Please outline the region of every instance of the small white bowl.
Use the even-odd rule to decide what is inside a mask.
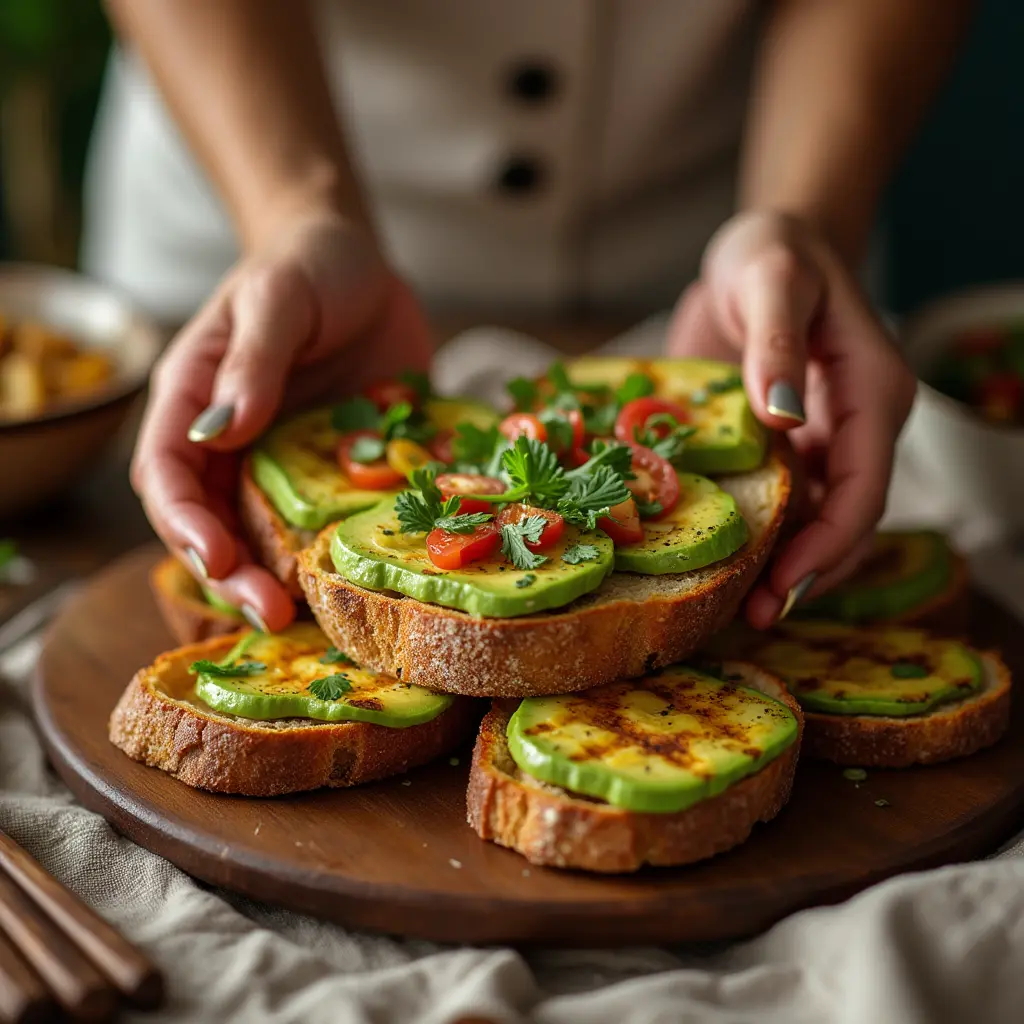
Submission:
[[[991,522],[1004,534],[1024,534],[1024,428],[990,425],[967,406],[937,391],[923,380],[955,336],[968,329],[999,326],[1009,321],[1024,322],[1024,282],[1000,284],[958,292],[924,307],[900,326],[901,349],[919,380],[916,401],[901,442],[911,462],[930,487],[941,493],[947,505],[961,522],[976,516]]]
[[[73,272],[49,266],[21,264],[0,264],[0,311],[11,320],[34,320],[67,334],[86,349],[100,349],[109,355],[115,366],[115,378],[108,387],[81,401],[60,404],[32,419],[0,422],[0,517],[18,513],[62,491],[91,466],[122,425],[136,396],[142,391],[163,343],[159,329],[110,289]]]

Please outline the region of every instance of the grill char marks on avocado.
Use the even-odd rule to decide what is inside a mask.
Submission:
[[[722,792],[730,785],[755,772],[784,751],[798,737],[798,722],[788,707],[757,691],[729,683],[678,665],[640,681],[621,681],[574,695],[525,699],[508,724],[508,743],[513,757],[522,772],[539,780],[634,811],[665,813],[677,812]]]

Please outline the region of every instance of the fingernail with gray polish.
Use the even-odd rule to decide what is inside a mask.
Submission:
[[[208,571],[202,558],[196,550],[191,547],[184,548],[184,553],[195,572],[204,580],[209,578]]]
[[[766,403],[768,412],[773,415],[793,420],[800,423],[806,422],[806,413],[800,397],[793,387],[787,382],[783,380],[776,380],[769,386]]]
[[[224,405],[220,406],[211,406],[206,409],[197,417],[189,428],[187,436],[190,442],[203,442],[211,440],[223,433],[230,423],[234,413],[234,405]]]
[[[254,607],[248,604],[243,604],[240,609],[241,614],[248,624],[256,631],[266,633],[270,632],[266,624],[260,615]]]
[[[793,608],[802,601],[813,585],[817,577],[817,572],[812,572],[807,575],[789,590],[787,597],[777,621],[781,621],[786,618]]]

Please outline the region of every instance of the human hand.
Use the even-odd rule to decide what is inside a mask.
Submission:
[[[401,369],[427,369],[432,351],[428,327],[414,295],[386,266],[368,233],[332,212],[312,212],[287,218],[279,229],[271,232],[230,272],[211,299],[171,344],[153,372],[149,398],[132,465],[132,482],[158,535],[216,594],[241,609],[252,625],[280,630],[294,617],[294,604],[279,580],[252,559],[241,536],[235,510],[240,453],[283,411],[350,394]]]
[[[747,616],[752,625],[765,629],[799,600],[823,592],[850,574],[869,550],[874,529],[884,510],[895,442],[914,400],[915,382],[845,265],[824,239],[805,224],[788,216],[745,212],[728,221],[710,242],[705,254],[701,277],[681,298],[668,331],[668,354],[741,360],[745,386],[755,413],[770,429],[783,430],[806,465],[810,518],[777,554],[771,569],[747,600]]]

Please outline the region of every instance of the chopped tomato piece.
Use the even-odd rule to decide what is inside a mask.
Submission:
[[[536,552],[554,545],[561,539],[565,531],[565,519],[558,513],[551,510],[537,508],[518,503],[513,503],[506,506],[498,515],[495,520],[499,527],[508,524],[517,523],[526,518],[539,516],[547,521],[537,542],[524,541],[526,547],[531,551]]]
[[[644,537],[644,533],[636,503],[632,498],[610,508],[610,515],[598,519],[597,524],[616,545],[623,546],[640,542]]]
[[[509,415],[499,424],[499,432],[509,440],[514,442],[519,436],[525,436],[534,440],[547,441],[547,432],[545,426],[537,416],[531,413],[517,412]]]
[[[419,396],[414,388],[409,385],[397,380],[388,379],[375,383],[366,389],[365,396],[373,402],[382,413],[392,406],[405,402],[416,408],[419,403]]]
[[[567,410],[554,410],[558,417],[568,423],[572,431],[572,435],[569,447],[570,452],[582,446],[585,432],[584,419],[582,414],[579,409],[569,409]]]
[[[591,457],[590,453],[583,447],[575,447],[570,454],[569,460],[573,467],[578,467],[584,465]]]
[[[491,511],[494,507],[492,503],[477,501],[464,495],[497,495],[506,492],[506,485],[499,479],[483,475],[446,473],[437,477],[436,483],[444,498],[460,496],[459,514]]]
[[[404,477],[408,478],[412,471],[431,461],[431,453],[425,448],[415,442],[405,438],[398,438],[387,443],[385,458],[389,466]]]
[[[477,561],[487,558],[499,549],[501,544],[500,530],[493,521],[475,527],[472,533],[466,534],[453,533],[442,529],[434,529],[427,535],[426,544],[430,561],[439,568],[450,570],[458,569]]]
[[[454,461],[454,454],[452,446],[454,431],[446,429],[437,432],[427,445],[433,457],[438,461],[448,465]]]
[[[989,375],[981,381],[977,389],[977,403],[986,418],[994,422],[1010,422],[1016,420],[1020,414],[1024,400],[1024,381],[1014,373],[1004,372]]]
[[[690,418],[688,410],[678,403],[653,397],[644,397],[627,402],[620,411],[614,426],[614,432],[617,439],[626,443],[636,443],[638,431],[648,430],[647,423],[651,417],[662,415],[671,416],[679,423],[687,423]],[[667,423],[656,423],[649,428],[659,439],[667,436],[671,430]]]
[[[665,459],[649,448],[632,443],[632,471],[635,478],[626,480],[627,486],[639,502],[646,504],[656,502],[661,506],[661,510],[645,517],[654,520],[662,518],[672,511],[679,501],[680,491],[678,475],[674,467]]]
[[[380,439],[378,434],[370,430],[359,430],[346,433],[340,439],[337,451],[339,465],[354,487],[367,490],[389,490],[397,487],[404,482],[404,476],[391,467],[384,457],[368,462],[361,462],[351,458],[351,451],[356,442],[362,438]]]

